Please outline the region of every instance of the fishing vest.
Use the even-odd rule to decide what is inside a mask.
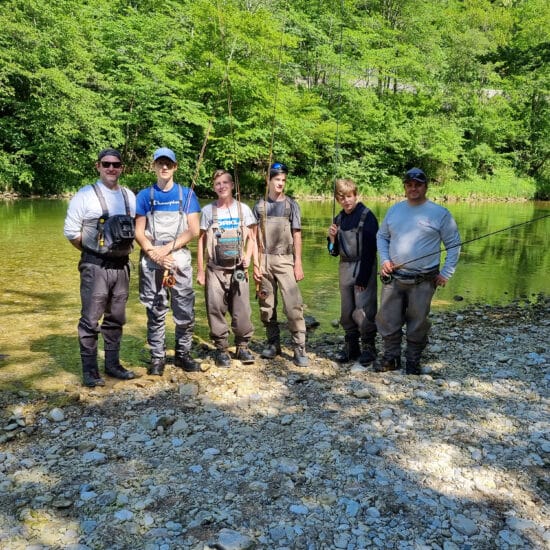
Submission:
[[[257,207],[260,217],[259,229],[260,235],[259,244],[261,253],[272,255],[292,255],[294,251],[292,230],[290,222],[291,208],[289,200],[285,196],[285,207],[283,216],[279,216],[267,215],[267,205],[264,199],[259,200]]]
[[[369,210],[366,206],[361,214],[359,222],[356,227],[346,231],[339,229],[338,234],[339,254],[342,262],[356,262],[361,260],[363,240],[362,235],[363,227]],[[334,223],[340,228],[343,213],[341,211],[334,220]]]
[[[102,214],[100,218],[84,221],[82,229],[82,247],[85,251],[108,258],[121,258],[129,255],[133,248],[133,243],[135,236],[135,222],[131,214],[127,192],[124,188],[120,188],[123,198],[125,206],[126,214],[109,216],[108,208],[104,197],[97,183],[93,183],[92,187],[96,194],[102,209]]]
[[[239,225],[235,228],[226,228],[220,227],[218,216],[218,211],[215,201],[212,205],[212,223],[209,229],[207,249],[209,253],[209,263],[215,266],[230,269],[235,268],[242,260],[243,231],[241,226],[242,222],[239,215],[236,219]]]
[[[150,186],[150,195],[149,197],[150,209],[146,216],[147,221],[145,231],[146,237],[156,246],[160,246],[172,242],[188,228],[187,216],[185,210],[183,200],[183,190],[180,184],[175,184],[179,190],[178,211],[161,211],[155,210],[154,199],[154,186]],[[172,253],[178,267],[182,269],[191,265],[191,253],[188,247],[184,246],[183,248],[175,249]],[[162,269],[160,266],[145,256],[145,262],[151,268]]]

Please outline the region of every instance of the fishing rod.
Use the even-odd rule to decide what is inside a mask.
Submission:
[[[340,31],[339,54],[338,85],[338,96],[336,118],[335,152],[334,153],[334,175],[333,192],[332,215],[333,220],[335,216],[336,206],[336,183],[338,175],[339,155],[340,144],[339,141],[339,131],[341,111],[341,97],[342,63],[343,39],[343,33],[344,23],[343,19],[344,11],[344,1],[341,0],[340,11]]]
[[[275,138],[276,120],[279,95],[279,81],[281,77],[282,61],[285,34],[284,33],[286,22],[286,16],[282,22],[282,31],[280,34],[280,41],[278,49],[277,62],[277,71],[273,96],[273,102],[271,122],[271,131],[268,156],[268,161],[265,176],[265,186],[263,204],[263,209],[260,209],[260,215],[258,235],[258,262],[261,267],[263,261],[265,269],[267,272],[268,260],[266,252],[268,245],[268,240],[266,228],[267,226],[267,214],[269,190],[270,173],[273,160],[273,153]],[[262,284],[256,280],[256,296],[262,298],[266,298],[266,291],[262,289]]]
[[[447,251],[476,241],[506,231],[544,219],[550,216],[550,214],[545,214],[545,215],[523,222],[511,225],[501,229],[463,241],[445,248],[445,251]],[[430,253],[419,257],[411,259],[394,266],[393,270],[399,269],[404,266],[410,263],[441,253],[441,251]]]

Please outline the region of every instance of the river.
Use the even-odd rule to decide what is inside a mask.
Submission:
[[[29,360],[29,352],[49,356],[49,361],[39,360],[42,370],[55,369],[58,362],[78,363],[76,325],[79,314],[79,281],[77,269],[78,253],[63,237],[63,226],[67,200],[34,200],[1,201],[0,252],[2,259],[2,299],[0,305],[0,353],[22,361]],[[444,289],[438,289],[433,304],[433,310],[456,309],[475,303],[502,304],[517,300],[534,300],[538,293],[550,294],[550,256],[549,249],[550,217],[527,223],[550,213],[550,203],[453,203],[446,205],[457,220],[463,242],[518,224],[522,225],[466,244],[462,249],[460,261],[455,275]],[[326,233],[332,214],[333,202],[301,202],[304,225],[303,234],[305,279],[300,284],[307,312],[321,322],[320,331],[337,331],[330,322],[339,317],[338,260],[326,253]],[[137,250],[131,255],[135,269],[132,274],[127,326],[125,332],[126,359],[139,361],[142,357],[145,334],[145,313],[137,297]],[[208,334],[202,289],[197,287],[197,337],[208,342]],[[391,203],[369,201],[369,205],[380,221]],[[258,309],[253,302],[253,319],[257,329],[255,339],[260,340],[264,337],[258,319]]]

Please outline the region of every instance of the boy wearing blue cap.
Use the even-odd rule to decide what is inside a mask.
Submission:
[[[406,200],[396,204],[388,210],[377,235],[377,245],[380,257],[382,279],[383,283],[380,308],[376,317],[377,328],[383,340],[384,349],[383,358],[374,366],[377,373],[399,369],[401,365],[401,350],[402,326],[406,324],[406,374],[421,375],[420,358],[427,343],[430,324],[428,318],[432,298],[437,287],[444,286],[455,271],[460,251],[460,237],[455,220],[447,209],[426,199],[428,181],[424,172],[418,168],[413,168],[404,175],[404,187]],[[441,243],[448,251],[442,268],[440,269]]]
[[[172,309],[175,326],[175,366],[189,372],[200,372],[200,365],[190,356],[194,323],[194,310],[195,298],[192,282],[191,254],[188,243],[199,235],[200,206],[193,190],[175,183],[174,176],[177,169],[176,155],[172,150],[164,147],[155,151],[153,157],[153,168],[157,177],[156,185],[138,192],[136,208],[136,239],[141,248],[139,286],[140,301],[147,309],[147,339],[151,355],[148,374],[162,376],[165,365],[165,321],[168,310]]]

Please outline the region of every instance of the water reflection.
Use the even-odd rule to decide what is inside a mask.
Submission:
[[[550,291],[549,273],[550,255],[548,250],[550,227],[550,217],[497,233],[483,238],[479,237],[511,226],[550,215],[550,203],[486,203],[476,204],[454,203],[446,205],[457,221],[463,242],[468,242],[462,248],[460,261],[455,274],[446,288],[438,289],[433,302],[433,310],[464,307],[468,303],[506,303],[519,298],[532,299],[537,293]],[[333,297],[338,294],[337,281],[337,260],[326,255],[326,232],[332,213],[332,202],[302,204],[305,225],[304,240],[306,280],[302,286],[306,302],[321,315],[338,317],[338,300]],[[392,203],[380,202],[366,202],[380,222]],[[455,300],[459,295],[464,301]]]
[[[64,239],[62,231],[67,201],[57,200],[24,200],[0,203],[0,251],[3,262],[2,279],[2,300],[0,304],[0,347],[5,348],[15,325],[19,334],[65,330],[70,334],[74,332],[80,308],[77,270],[78,252]],[[433,303],[435,309],[458,308],[470,303],[506,303],[518,298],[530,299],[540,292],[550,293],[548,239],[550,227],[550,217],[478,240],[472,240],[485,234],[549,214],[550,203],[490,204],[469,204],[457,203],[448,205],[458,223],[463,241],[474,241],[464,246],[456,273],[447,287],[438,290]],[[338,260],[326,253],[326,232],[332,216],[332,202],[302,202],[305,280],[300,284],[308,312],[321,322],[321,331],[332,331],[331,321],[339,317]],[[137,273],[133,272],[130,302],[128,308],[129,321],[126,334],[142,341],[145,333],[145,313],[137,298]],[[201,287],[197,287],[197,334],[208,341],[208,333]],[[391,203],[369,202],[369,206],[381,220]],[[260,339],[264,336],[259,323],[257,307],[253,304],[254,322],[258,329],[256,337]],[[137,266],[137,250],[131,257]],[[465,300],[457,302],[454,296],[461,296]]]

